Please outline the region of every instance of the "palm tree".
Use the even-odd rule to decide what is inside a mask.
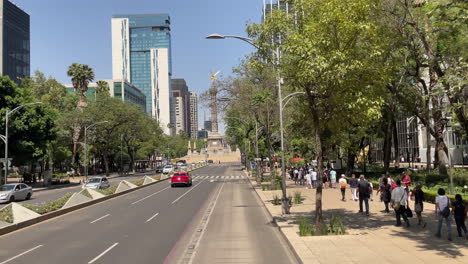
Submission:
[[[77,107],[81,110],[86,107],[86,94],[88,87],[88,83],[94,80],[95,75],[92,69],[88,65],[76,63],[74,63],[68,67],[67,75],[71,77],[73,86],[75,89],[75,93],[79,94],[80,98]]]
[[[71,77],[73,86],[75,89],[75,93],[80,96],[77,106],[78,111],[81,113],[87,104],[86,101],[86,94],[88,87],[89,82],[94,80],[95,75],[92,69],[88,65],[76,63],[74,63],[68,67],[67,75]],[[77,115],[73,127],[73,152],[72,163],[76,170],[78,165],[77,148],[78,143],[81,132],[81,115]]]
[[[109,90],[110,92],[109,84],[105,81],[101,80],[96,83],[97,85],[96,90],[96,94],[99,95],[109,96]]]

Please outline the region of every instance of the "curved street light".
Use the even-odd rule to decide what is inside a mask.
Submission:
[[[5,170],[4,181],[5,185],[7,183],[8,175],[8,169],[9,165],[8,158],[8,127],[9,119],[10,115],[11,115],[23,108],[27,106],[33,105],[42,104],[42,102],[32,102],[34,103],[29,103],[21,105],[17,107],[10,111],[7,110],[5,114],[5,134],[6,135],[2,136],[2,139],[5,143],[5,158],[4,162]]]
[[[110,121],[102,121],[90,125],[86,127],[85,126],[84,135],[84,139],[85,157],[85,181],[87,181],[88,173],[88,167],[87,150],[87,130],[97,125],[105,123],[107,123]]]
[[[285,99],[289,99],[283,104],[282,112],[284,110],[286,106],[291,100],[292,98],[293,100],[293,96],[303,94],[305,94],[305,92],[296,92],[292,93],[283,98],[282,101],[287,100]]]

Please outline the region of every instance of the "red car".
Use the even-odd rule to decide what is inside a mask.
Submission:
[[[188,172],[175,172],[171,179],[171,187],[174,187],[178,185],[192,186],[192,178]]]

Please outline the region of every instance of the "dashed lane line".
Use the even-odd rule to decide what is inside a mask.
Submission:
[[[183,194],[171,203],[172,204],[174,204],[187,194],[198,186],[204,181],[206,180],[206,178],[202,180],[199,183]]]
[[[111,215],[109,214],[107,214],[97,219],[95,219],[95,220],[90,222],[90,224],[92,224],[96,222],[109,216]]]
[[[118,245],[120,243],[115,242],[117,243],[115,243],[111,246],[108,248],[103,252],[99,255],[90,261],[89,260],[88,264],[92,264],[93,263],[103,256],[108,252]]]
[[[149,195],[143,198],[132,203],[132,205],[136,204],[149,198],[165,190],[170,188],[170,186],[167,187],[155,193]]]
[[[153,219],[159,215],[159,212],[157,213],[151,217],[147,220],[146,221],[145,223],[147,223],[151,221]]]
[[[5,264],[11,261],[24,255],[37,249],[41,247],[43,247],[43,245],[39,245],[35,247],[26,251],[15,256],[0,263],[1,264]]]

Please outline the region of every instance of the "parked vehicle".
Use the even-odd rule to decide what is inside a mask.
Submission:
[[[7,184],[0,186],[0,203],[11,202],[13,202],[19,200],[27,200],[31,199],[33,191],[31,187],[25,184],[21,183],[15,183],[13,184]]]
[[[174,171],[174,169],[175,169],[173,165],[166,165],[163,169],[163,174],[168,174]]]
[[[82,188],[99,189],[105,189],[110,187],[110,184],[107,178],[105,177],[94,177],[90,179],[89,179],[86,183],[82,185]]]
[[[179,185],[183,185],[188,187],[191,186],[192,186],[192,178],[188,172],[176,172],[171,178],[171,187],[175,187]]]
[[[158,166],[155,171],[157,173],[163,173],[164,166]]]

